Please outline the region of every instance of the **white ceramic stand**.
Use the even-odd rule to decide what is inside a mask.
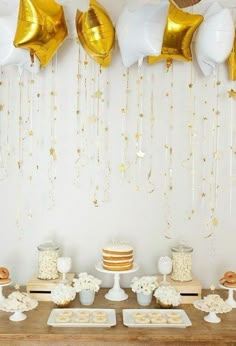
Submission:
[[[0,302],[6,298],[4,297],[2,291],[4,286],[5,287],[11,285],[12,281],[9,282],[5,284],[1,284],[0,287]]]
[[[26,319],[27,317],[24,313],[20,311],[17,311],[15,312],[8,318],[12,321],[17,321],[15,322],[19,321],[22,321]]]
[[[236,300],[235,302],[234,297],[233,295],[235,290],[236,292],[236,288],[233,288],[227,287],[221,284],[219,284],[220,287],[225,289],[228,290],[228,298],[224,301],[233,308],[236,308]]]
[[[221,320],[216,314],[215,312],[209,312],[209,314],[204,317],[204,320],[211,323],[219,323]]]
[[[128,295],[126,293],[120,286],[120,274],[129,274],[135,272],[139,269],[139,266],[136,264],[134,264],[132,269],[124,271],[112,271],[104,269],[101,262],[99,262],[95,267],[98,271],[103,273],[112,274],[114,275],[114,283],[112,288],[106,293],[105,298],[112,301],[122,301],[128,299]]]

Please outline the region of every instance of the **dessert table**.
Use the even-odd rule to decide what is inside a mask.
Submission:
[[[193,304],[185,304],[178,307],[185,310],[189,317],[192,323],[192,327],[182,328],[130,328],[123,325],[122,318],[122,309],[131,309],[143,308],[137,304],[135,294],[129,289],[125,289],[129,296],[128,300],[116,302],[105,299],[105,293],[109,290],[103,288],[97,293],[95,302],[90,308],[103,308],[116,309],[116,314],[117,322],[116,326],[108,328],[68,327],[53,327],[46,324],[51,311],[56,306],[51,302],[39,302],[38,307],[34,310],[27,312],[27,319],[20,322],[14,322],[9,320],[9,313],[0,311],[0,346],[34,346],[38,345],[51,346],[57,345],[64,346],[72,346],[76,345],[91,346],[100,345],[115,346],[120,345],[124,346],[143,345],[170,345],[181,346],[188,345],[231,346],[236,345],[236,308],[228,313],[220,315],[222,322],[217,324],[212,324],[203,320],[205,313],[194,308]],[[71,304],[69,308],[80,308],[85,307],[80,305],[78,296]],[[12,286],[4,289],[5,296],[13,290]],[[220,290],[220,294],[225,300],[228,293],[224,290]],[[148,308],[155,308],[157,307],[154,297],[151,304]],[[210,292],[203,290],[203,296]]]

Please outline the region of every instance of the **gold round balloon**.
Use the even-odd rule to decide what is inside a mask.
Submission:
[[[105,67],[109,66],[111,59],[111,52],[114,45],[115,39],[115,30],[113,25],[105,9],[95,0],[90,0],[90,3],[88,11],[84,12],[77,10],[76,21],[76,27],[79,40],[81,44],[90,57],[102,66]]]
[[[14,40],[14,44],[16,47],[29,49],[31,56],[36,55],[40,62],[41,68],[47,65],[67,35],[67,29],[64,14],[63,7],[58,4],[53,0],[20,0],[20,5],[19,9],[17,27]]]
[[[190,47],[192,38],[195,31],[203,20],[203,16],[196,14],[190,14],[179,9],[171,0],[168,12],[167,22],[164,33],[161,55],[157,56],[148,56],[148,63],[151,64],[164,59],[168,60],[168,65],[170,65],[173,58],[174,59],[184,61],[188,61],[192,60],[192,56]]]
[[[228,64],[229,76],[231,81],[235,81],[236,79],[236,35],[235,35],[233,48],[230,55],[228,59]]]

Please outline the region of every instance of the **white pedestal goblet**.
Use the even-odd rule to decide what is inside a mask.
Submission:
[[[236,308],[236,302],[233,295],[234,295],[234,291],[236,291],[236,287],[234,288],[227,287],[222,284],[219,284],[220,287],[224,289],[228,290],[228,298],[224,301],[233,308]]]
[[[158,263],[158,271],[163,275],[163,279],[160,284],[163,285],[169,285],[170,283],[166,280],[166,276],[172,272],[172,261],[170,257],[166,256],[163,256],[159,258]]]
[[[64,284],[68,283],[68,280],[66,278],[66,274],[70,271],[72,262],[71,259],[71,257],[58,257],[57,262],[57,267],[58,271],[62,274],[62,278],[61,283],[65,283]]]

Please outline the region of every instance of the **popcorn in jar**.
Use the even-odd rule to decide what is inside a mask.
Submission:
[[[49,242],[38,246],[39,253],[38,264],[38,278],[40,279],[47,280],[56,279],[60,276],[59,275],[57,268],[57,260],[59,256],[59,247],[53,243]]]
[[[180,244],[179,246],[173,247],[172,248],[172,258],[173,270],[170,278],[176,281],[180,281],[183,282],[192,280],[192,255],[193,249],[190,247]]]

